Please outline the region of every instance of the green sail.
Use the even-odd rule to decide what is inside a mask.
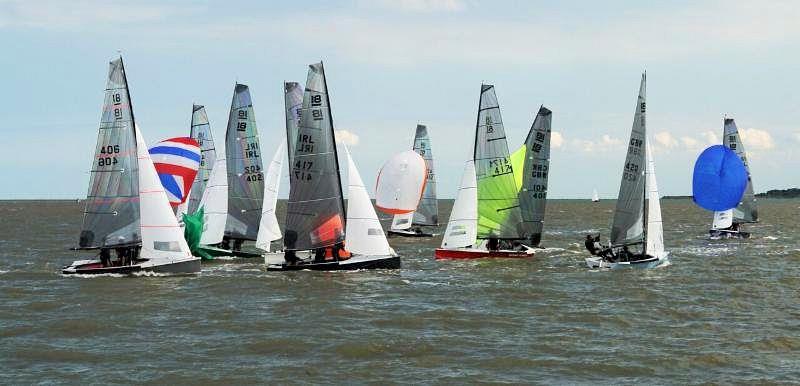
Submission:
[[[184,237],[189,247],[192,254],[206,260],[214,259],[213,257],[200,247],[200,242],[203,230],[204,223],[203,220],[203,214],[204,210],[201,206],[198,210],[191,214],[183,214],[182,218],[185,226],[184,229]]]
[[[477,183],[478,213],[478,239],[494,238],[505,239],[522,239],[518,228],[522,221],[518,197],[518,186],[509,152],[497,98],[492,85],[482,85],[476,128],[476,133],[474,155]]]

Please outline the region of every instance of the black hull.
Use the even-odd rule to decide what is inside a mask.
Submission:
[[[709,230],[709,237],[719,239],[746,239],[750,238],[750,232],[735,231],[717,230],[711,229],[713,230]]]
[[[84,269],[80,266],[73,270],[69,269],[72,266],[67,266],[62,269],[62,274],[67,275],[101,275],[106,274],[133,275],[141,273],[176,274],[188,274],[199,273],[201,270],[201,259],[195,259],[180,262],[147,267],[143,267],[140,265],[118,266],[110,267],[97,267],[98,264],[86,264]]]
[[[314,263],[316,262],[305,262],[294,265],[286,265],[285,263],[280,265],[269,265],[267,268],[268,271],[298,271],[303,270],[326,271],[352,270],[373,269],[399,269],[401,266],[401,261],[399,256],[386,256],[363,260],[355,258],[352,262],[347,260],[336,262],[337,261]]]
[[[249,252],[238,250],[240,251],[229,250],[213,246],[203,245],[199,248],[206,252],[213,257],[221,257],[226,256],[242,258],[261,258],[264,256],[260,253]]]
[[[387,231],[387,236],[390,237],[433,237],[435,236],[431,233],[420,232],[420,233],[415,232],[401,231],[395,231],[391,229]]]

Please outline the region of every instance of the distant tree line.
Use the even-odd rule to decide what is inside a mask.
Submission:
[[[765,193],[756,194],[757,197],[770,198],[796,198],[800,197],[800,188],[791,188],[787,189],[776,189],[770,190]]]

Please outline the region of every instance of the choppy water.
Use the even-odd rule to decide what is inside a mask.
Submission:
[[[435,262],[431,253],[441,240],[390,239],[403,258],[403,270],[341,273],[298,272],[268,273],[258,260],[208,263],[200,275],[187,277],[63,278],[57,270],[80,255],[65,250],[76,243],[83,205],[72,202],[0,202],[0,383],[235,383],[356,382],[470,383],[477,382],[552,383],[599,383],[800,382],[800,244],[797,200],[760,200],[762,223],[752,227],[754,238],[746,241],[709,241],[704,238],[711,216],[685,200],[663,200],[666,245],[672,256],[672,266],[648,271],[594,272],[583,269],[582,237],[589,232],[607,233],[613,202],[550,201],[544,242],[548,248],[529,260],[494,260],[459,262]],[[448,201],[441,210],[445,218],[450,206]]]

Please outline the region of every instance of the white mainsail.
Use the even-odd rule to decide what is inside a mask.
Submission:
[[[385,256],[394,255],[394,251],[389,245],[363,182],[349,152],[345,146],[348,163],[348,187],[347,216],[345,232],[346,249],[355,254],[369,256]]]
[[[179,225],[168,200],[162,184],[154,167],[140,129],[137,126],[136,133],[138,165],[139,171],[140,227],[142,242],[140,257],[146,259],[158,259],[179,260],[192,257],[190,250],[183,234],[183,230]]]
[[[717,230],[726,229],[732,226],[733,222],[733,209],[729,209],[725,211],[718,211],[714,212],[714,216],[712,224],[712,229]]]
[[[477,198],[477,183],[474,162],[470,160],[466,164],[457,196],[453,206],[442,243],[442,248],[451,249],[468,247],[474,245],[477,239],[477,223],[478,219]]]
[[[592,198],[592,202],[599,202],[599,197],[598,193],[596,189],[593,190]]]
[[[282,236],[277,218],[275,212],[282,168],[282,161],[285,147],[282,141],[274,155],[272,160],[268,166],[265,178],[262,212],[257,239],[255,245],[256,247],[270,253],[271,241],[279,240]]]
[[[398,214],[394,215],[390,229],[399,230],[404,230],[409,229],[412,225],[414,214],[417,212],[411,212],[403,214]]]
[[[660,258],[665,256],[663,236],[663,228],[660,203],[660,198],[658,190],[654,166],[654,162],[649,142],[646,138],[646,154],[647,156],[646,179],[648,195],[646,239],[646,245],[645,250],[648,255],[655,257]]]
[[[227,219],[228,207],[227,160],[223,157],[218,157],[215,161],[213,168],[201,200],[200,206],[204,211],[204,227],[200,242],[202,245],[211,245],[220,243],[223,239]]]

